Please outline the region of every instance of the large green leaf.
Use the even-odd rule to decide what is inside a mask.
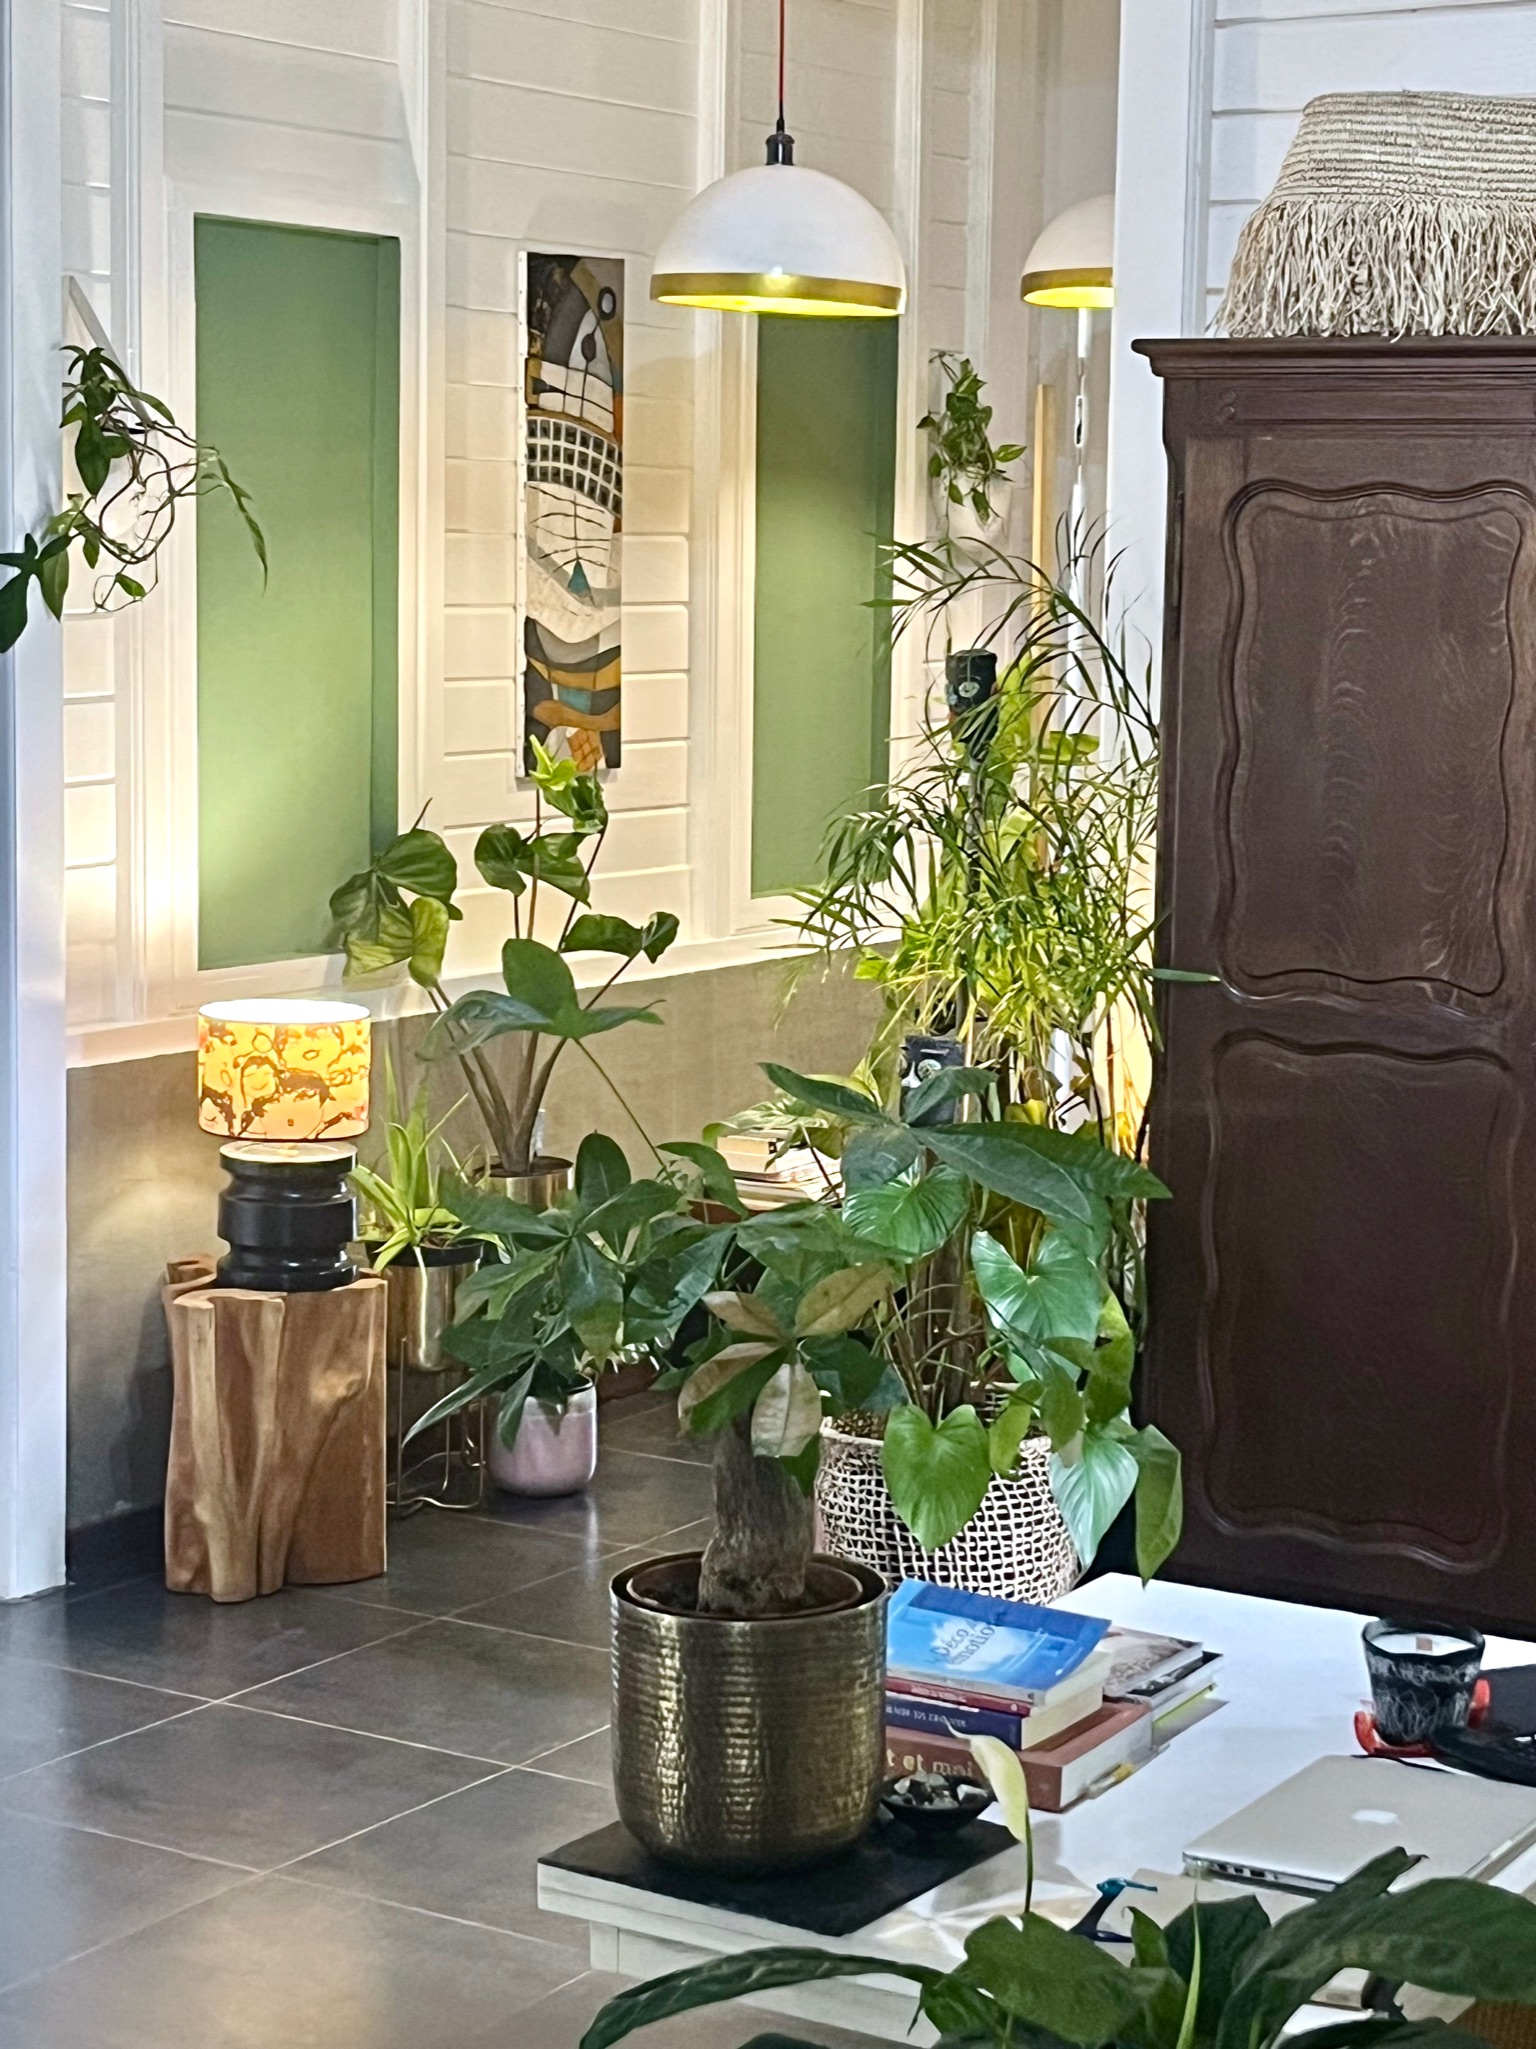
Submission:
[[[584,1230],[599,1238],[614,1254],[632,1255],[640,1249],[638,1240],[631,1242],[633,1235],[660,1218],[678,1215],[679,1194],[672,1184],[642,1179],[618,1190],[615,1194],[592,1210],[585,1219]]]
[[[659,1152],[685,1160],[698,1171],[703,1192],[707,1199],[741,1215],[747,1214],[733,1172],[722,1154],[714,1147],[695,1141],[661,1142]]]
[[[1135,1339],[1119,1303],[1112,1293],[1105,1291],[1101,1307],[1095,1344],[1085,1347],[1082,1355],[1066,1346],[1068,1356],[1080,1361],[1087,1373],[1085,1395],[1089,1422],[1098,1425],[1107,1424],[1124,1414],[1129,1405],[1135,1361]]]
[[[659,1026],[663,1021],[653,1010],[636,1006],[581,1007],[558,1014],[551,1022],[549,1028],[551,1035],[573,1041],[579,1041],[617,1029],[627,1024],[640,1022]]]
[[[617,1263],[584,1237],[571,1241],[561,1261],[560,1276],[564,1313],[589,1357],[601,1365],[611,1358],[617,1343],[623,1315],[623,1275]]]
[[[1009,1477],[1014,1473],[1022,1446],[1034,1424],[1036,1412],[1034,1403],[1026,1398],[1014,1397],[1009,1400],[988,1425],[988,1453],[993,1472],[1002,1477]]]
[[[503,979],[507,995],[547,1022],[577,1007],[575,984],[569,967],[555,950],[534,939],[512,938],[504,943],[501,959]]]
[[[1153,1577],[1177,1546],[1182,1534],[1182,1487],[1181,1456],[1176,1446],[1153,1425],[1125,1433],[1122,1440],[1136,1461],[1139,1470],[1135,1493],[1136,1515],[1136,1544],[1138,1569],[1144,1581]]]
[[[1090,1564],[1105,1533],[1131,1496],[1138,1477],[1138,1464],[1127,1447],[1105,1432],[1086,1431],[1075,1451],[1077,1455],[1057,1453],[1051,1458],[1050,1484],[1083,1566]]]
[[[1354,1924],[1416,1860],[1404,1850],[1390,1850],[1378,1855],[1321,1899],[1283,1918],[1248,1948],[1235,1975],[1216,2035],[1217,2049],[1257,2049],[1271,2040],[1287,2019],[1339,1970],[1353,1961],[1347,1940]]]
[[[935,1121],[943,1110],[963,1097],[985,1097],[997,1084],[997,1076],[990,1068],[946,1067],[937,1070],[903,1096],[901,1107],[902,1120],[912,1126],[925,1126]]]
[[[968,1405],[954,1409],[936,1427],[921,1409],[909,1404],[893,1410],[887,1419],[882,1449],[882,1469],[893,1504],[924,1550],[935,1550],[951,1540],[978,1510],[992,1476],[987,1433],[974,1408]]]
[[[1067,1364],[1048,1352],[1038,1354],[1039,1393],[1034,1397],[1041,1424],[1051,1442],[1054,1452],[1063,1452],[1079,1438],[1085,1427],[1085,1408],[1075,1374]]]
[[[832,1398],[835,1407],[839,1412],[855,1411],[882,1414],[906,1400],[902,1381],[882,1355],[847,1334],[805,1339],[800,1352],[817,1385]]]
[[[798,1103],[806,1104],[857,1123],[890,1123],[881,1107],[870,1097],[844,1083],[801,1075],[777,1063],[763,1063],[763,1070],[774,1086]]]
[[[970,1194],[963,1177],[942,1166],[917,1181],[861,1189],[847,1197],[843,1209],[844,1220],[857,1236],[911,1264],[936,1252],[964,1222]]]
[[[526,860],[527,841],[522,833],[508,825],[494,825],[483,830],[476,842],[474,858],[478,872],[489,885],[519,897],[527,887]]]
[[[555,888],[578,902],[590,901],[590,882],[579,853],[587,835],[580,832],[542,835],[527,841],[523,858],[524,870],[530,878]]]
[[[1010,1336],[1040,1345],[1058,1339],[1092,1340],[1098,1331],[1104,1291],[1096,1266],[1059,1230],[1044,1231],[1027,1270],[1021,1268],[995,1239],[985,1232],[974,1233],[971,1243],[972,1266],[979,1292],[996,1323]]]
[[[1521,1895],[1462,1879],[1428,1879],[1401,1892],[1388,1894],[1370,1903],[1337,1939],[1341,1963],[1431,1991],[1500,2003],[1536,2005],[1536,1903]]]
[[[370,975],[411,960],[419,944],[413,908],[398,901],[371,906],[344,935],[348,977],[353,979]]]
[[[374,864],[376,872],[389,882],[414,894],[434,897],[445,901],[451,897],[457,885],[457,864],[451,852],[439,835],[425,828],[416,827],[392,840],[377,857]]]
[[[431,989],[440,983],[446,944],[451,924],[450,907],[440,899],[421,894],[411,903],[409,913],[413,941],[407,963],[410,976],[419,986]]]
[[[574,1183],[577,1196],[583,1204],[596,1205],[630,1187],[632,1178],[627,1158],[620,1145],[605,1133],[593,1132],[583,1139],[577,1153],[574,1172]]]
[[[1257,1900],[1250,1895],[1238,1899],[1200,1901],[1177,1916],[1163,1932],[1167,1961],[1187,1985],[1193,1981],[1195,1958],[1195,1929],[1198,1920],[1200,1972],[1195,2030],[1196,2042],[1207,2043],[1214,2037],[1235,1980],[1253,1946],[1270,1932],[1269,1918]]]
[[[561,953],[574,953],[588,951],[616,954],[626,960],[635,960],[644,947],[644,936],[641,929],[621,917],[587,913],[576,919],[560,942]]]
[[[726,1232],[714,1229],[649,1257],[635,1272],[627,1298],[624,1323],[626,1342],[655,1346],[671,1343],[684,1317],[702,1299],[716,1277],[727,1239]]]
[[[1030,1142],[1036,1152],[1062,1166],[1083,1187],[1099,1195],[1120,1200],[1140,1200],[1166,1198],[1170,1192],[1158,1178],[1138,1162],[1101,1144],[1097,1139],[1084,1132],[1063,1132],[1048,1126],[1016,1126],[1031,1133]]]
[[[582,2038],[578,2049],[608,2049],[636,2030],[680,2013],[802,1983],[862,1975],[904,1978],[926,1988],[940,1980],[942,1974],[931,1968],[884,1959],[838,1954],[815,1948],[757,1949],[687,1967],[617,1995],[603,2007]]]
[[[893,1123],[857,1127],[842,1148],[841,1169],[845,1190],[852,1195],[882,1189],[912,1168],[920,1154],[919,1141],[913,1133]]]
[[[991,1191],[1039,1212],[1054,1221],[1070,1221],[1085,1225],[1097,1222],[1103,1201],[1076,1170],[1044,1154],[1034,1141],[1041,1135],[1036,1127],[1012,1123],[928,1127],[923,1131],[923,1141],[940,1160],[966,1174]]]
[[[1021,1922],[998,1918],[983,1924],[967,1938],[964,1976],[987,1991],[1007,2012],[1063,2041],[1090,2049],[1115,2041],[1134,2023],[1142,2000],[1131,1974],[1100,1947],[1033,1914]]]
[[[545,1029],[544,1015],[526,1004],[493,990],[472,990],[456,1000],[449,1009],[438,1016],[423,1035],[419,1051],[426,1060],[462,1056],[497,1038],[510,1033]]]

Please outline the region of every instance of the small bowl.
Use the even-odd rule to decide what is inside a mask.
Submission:
[[[881,1791],[881,1808],[888,1817],[910,1831],[920,1845],[943,1840],[978,1818],[993,1801],[995,1796],[989,1786],[978,1780],[967,1778],[945,1779],[945,1785],[956,1797],[940,1804],[897,1789],[909,1785],[915,1775],[908,1774],[886,1782]]]

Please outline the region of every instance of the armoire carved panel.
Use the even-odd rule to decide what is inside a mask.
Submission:
[[[1171,482],[1159,880],[1161,961],[1217,979],[1164,984],[1152,1162],[1174,1193],[1151,1218],[1145,1406],[1186,1452],[1188,1531],[1173,1571],[1202,1581],[1374,1610],[1446,1615],[1536,1633],[1536,343],[1462,340],[1141,344],[1164,381]]]

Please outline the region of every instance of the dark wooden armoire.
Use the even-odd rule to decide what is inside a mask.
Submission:
[[[1173,1191],[1149,1226],[1150,1326],[1143,1401],[1186,1454],[1186,1537],[1172,1572],[1209,1584],[1406,1616],[1443,1616],[1536,1636],[1536,339],[1403,341],[1180,341],[1137,344],[1163,379],[1170,478],[1160,862],[1161,963],[1218,980],[1166,983],[1152,1163]]]

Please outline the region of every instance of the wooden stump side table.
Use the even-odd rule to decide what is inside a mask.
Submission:
[[[205,1593],[220,1602],[241,1602],[292,1584],[343,1584],[382,1575],[386,1562],[386,1283],[373,1275],[332,1291],[287,1294],[212,1288],[212,1261],[185,1261],[170,1267],[163,1293],[171,1341],[174,1395],[165,1513],[166,1583],[171,1590]]]

